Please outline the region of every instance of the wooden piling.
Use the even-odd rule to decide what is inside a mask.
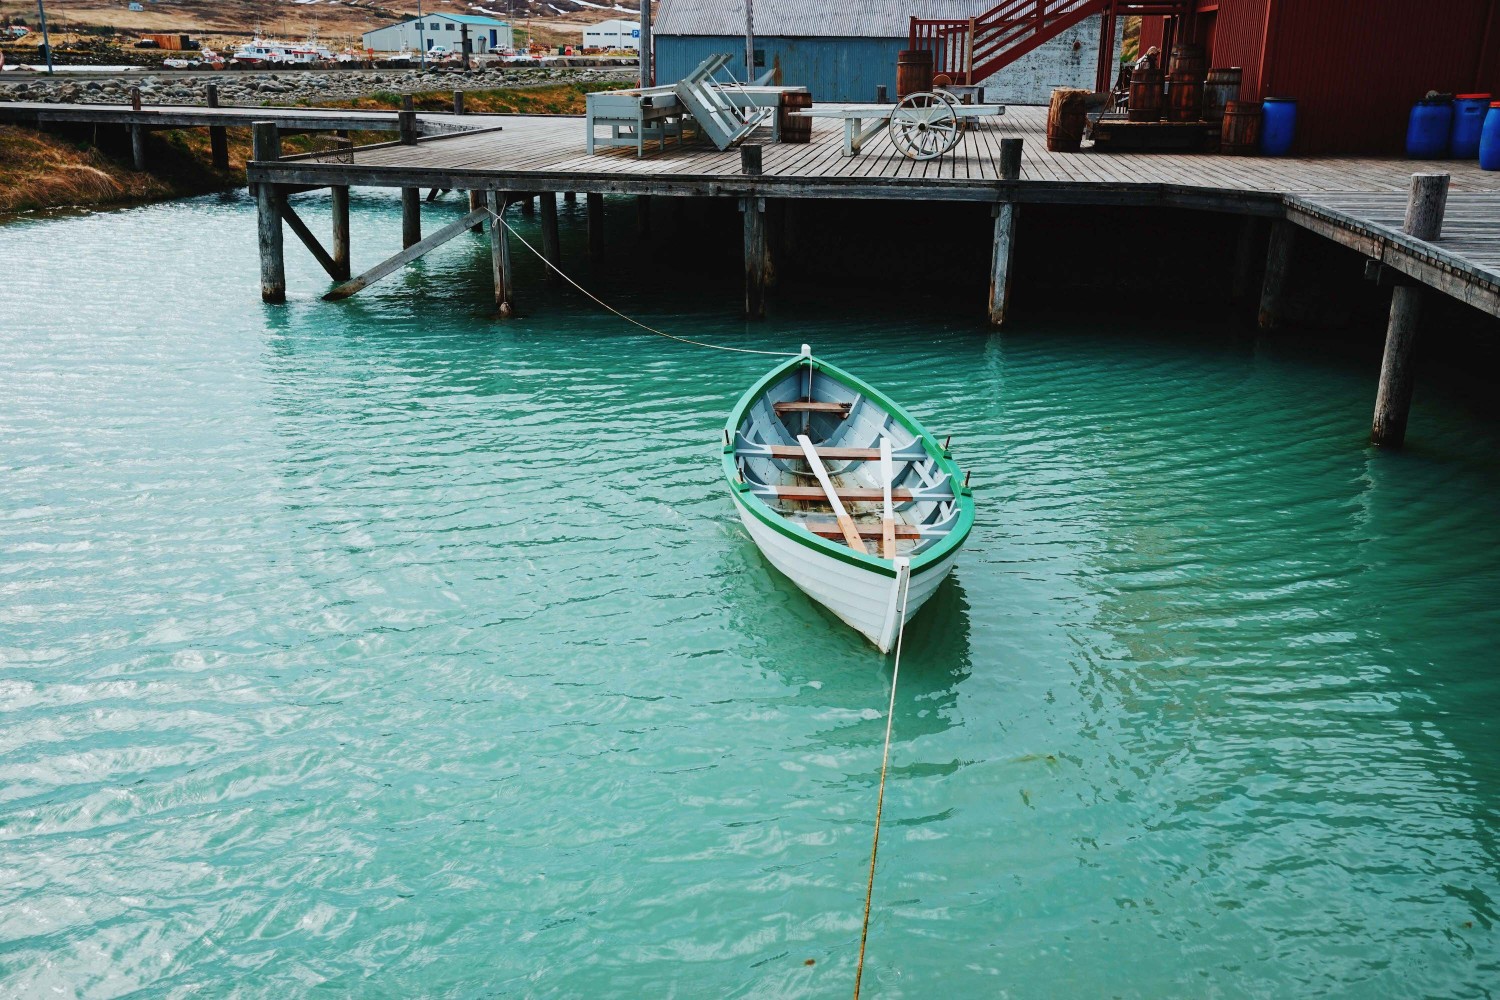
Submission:
[[[227,137],[227,130],[225,126],[209,126],[209,132],[211,151],[211,164],[214,169],[225,170],[229,168]],[[218,88],[216,84],[209,84],[206,88],[206,101],[207,107],[216,108],[220,106]]]
[[[1254,251],[1259,230],[1259,219],[1254,216],[1245,216],[1240,222],[1231,272],[1231,301],[1244,304],[1249,298],[1254,275],[1255,257]]]
[[[636,197],[637,221],[637,228],[640,236],[649,236],[651,228],[651,199],[649,195],[640,195]]]
[[[604,250],[604,228],[603,195],[591,192],[586,195],[588,228],[589,250],[591,257],[597,260],[602,258]]]
[[[464,106],[464,91],[455,90],[453,94],[453,113],[458,116],[465,115]]]
[[[993,206],[994,227],[992,246],[992,261],[988,308],[989,319],[992,325],[1001,326],[1005,323],[1011,294],[1015,226],[1018,207],[1012,199]],[[1006,138],[1001,140],[1000,159],[1001,180],[1018,181],[1020,177],[1023,142],[1020,138]]]
[[[508,230],[496,219],[492,219],[490,227],[491,252],[496,306],[499,317],[506,318],[512,317],[514,310],[513,276],[508,243]],[[487,196],[490,210],[502,218],[508,201],[506,196],[500,192],[490,191]]]
[[[408,110],[402,110],[398,115],[399,142],[403,145],[415,145],[417,141],[416,115],[414,111]]]
[[[349,221],[349,187],[336,185],[331,188],[332,200],[332,258],[336,268],[335,280],[346,281],[351,278],[351,251]]]
[[[1423,295],[1422,287],[1403,279],[1393,291],[1370,441],[1377,446],[1399,448],[1403,445],[1414,388],[1413,354]],[[1430,241],[1440,236],[1450,178],[1447,174],[1412,174],[1403,231],[1419,240]]]
[[[148,166],[146,145],[147,131],[144,126],[132,123],[129,127],[131,141],[133,164],[135,170],[141,172],[146,171]]]
[[[471,212],[476,209],[482,207],[486,204],[486,194],[482,191],[472,190],[468,192],[468,199],[469,207]],[[474,226],[471,231],[477,234],[483,233],[483,223],[479,223]]]
[[[1257,323],[1261,329],[1271,330],[1280,326],[1284,321],[1286,290],[1295,240],[1295,225],[1284,219],[1273,220],[1267,254]]]
[[[283,239],[279,201],[282,196],[276,184],[260,183],[256,185],[259,243],[263,302],[271,303],[285,303],[286,291]],[[273,122],[255,122],[253,126],[253,158],[258,161],[274,161],[280,158],[280,140],[277,124]]]
[[[403,188],[401,192],[402,216],[402,230],[403,248],[408,248],[421,241],[421,193],[419,188]]]
[[[763,319],[765,314],[767,247],[765,221],[765,199],[754,197],[740,199],[740,209],[744,217],[745,305],[745,315],[747,319]]]
[[[544,258],[556,268],[561,266],[557,211],[557,197],[555,192],[544,192],[538,196],[541,207],[541,225],[542,247]],[[549,270],[549,275],[556,277],[557,272]]]
[[[534,215],[535,211],[535,203],[534,196],[530,194],[523,194],[518,197],[522,214],[528,216]]]
[[[576,192],[568,191],[563,194],[563,201],[567,204],[576,204],[577,196]]]

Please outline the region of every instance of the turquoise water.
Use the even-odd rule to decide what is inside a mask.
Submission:
[[[724,412],[769,359],[705,352],[638,335],[568,294],[544,293],[534,260],[520,261],[525,318],[500,326],[485,317],[488,260],[480,238],[465,238],[345,305],[322,304],[317,266],[289,242],[290,305],[255,301],[254,215],[242,196],[0,226],[0,995],[844,997],[852,985],[890,670],[872,648],[773,574],[745,537],[720,486],[716,445]],[[1375,388],[1372,354],[1219,330],[1037,320],[995,337],[964,312],[900,315],[842,297],[748,329],[735,318],[735,286],[669,293],[582,269],[623,308],[681,333],[792,351],[802,340],[905,401],[973,470],[980,520],[952,579],[907,630],[865,985],[872,996],[1472,997],[1499,994],[1500,673],[1500,428],[1450,376],[1423,375],[1406,454],[1378,454],[1363,444]],[[355,198],[356,267],[398,241],[394,202]],[[326,206],[312,197],[304,211],[326,232]],[[569,259],[583,243],[570,207]]]

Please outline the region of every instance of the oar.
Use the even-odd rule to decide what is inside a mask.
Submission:
[[[868,551],[860,537],[857,527],[840,500],[823,464],[808,436],[799,434],[797,439],[811,468],[815,474],[834,512],[836,520],[844,535],[846,543],[857,552],[864,553]]]
[[[894,559],[896,552],[895,527],[892,498],[892,487],[893,473],[892,452],[889,439],[883,433],[880,439],[880,457],[883,494],[882,557],[886,559]]]

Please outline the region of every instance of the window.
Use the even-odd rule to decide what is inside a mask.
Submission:
[[[455,25],[451,23],[445,24],[445,29],[449,31],[455,30]]]
[[[436,31],[440,29],[440,22],[432,22],[427,25],[428,30]]]

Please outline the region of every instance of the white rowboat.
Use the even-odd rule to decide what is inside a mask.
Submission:
[[[973,524],[973,497],[947,450],[899,405],[843,370],[813,357],[805,345],[802,354],[776,367],[749,389],[735,406],[725,428],[724,469],[737,510],[748,532],[767,559],[797,586],[872,641],[884,653],[891,649],[902,627],[946,578]]]

